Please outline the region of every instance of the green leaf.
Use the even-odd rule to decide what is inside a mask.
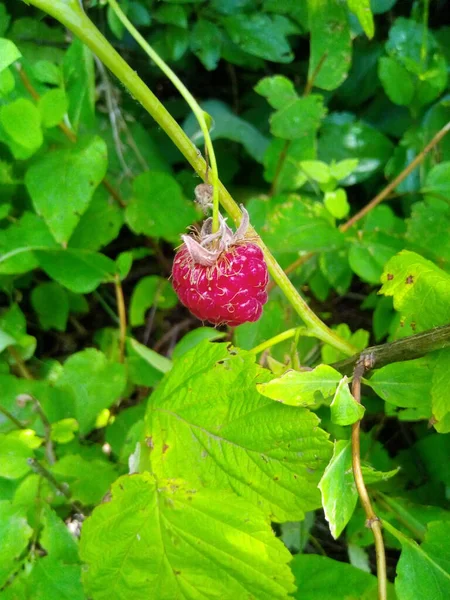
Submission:
[[[330,285],[340,294],[345,294],[350,286],[352,279],[352,271],[351,271],[346,250],[320,253],[319,262],[320,268],[322,273]]]
[[[181,188],[174,178],[167,173],[151,172],[144,172],[134,180],[133,186],[134,194],[126,209],[126,220],[130,228],[137,234],[141,233],[151,237],[161,237],[170,241],[178,240],[180,235],[196,218],[196,211],[193,202],[189,203],[183,196]]]
[[[10,434],[0,434],[0,455],[2,458],[0,462],[0,476],[9,479],[18,479],[29,473],[30,469],[27,460],[33,456],[33,453],[25,442]]]
[[[450,237],[448,233],[450,230],[450,188],[449,191],[449,205],[439,200],[433,199],[428,202],[415,202],[412,207],[410,217],[407,221],[407,228],[406,237],[410,244],[410,248],[439,264],[444,270],[448,271],[450,264]]]
[[[105,176],[107,167],[107,150],[104,141],[98,137],[94,137],[86,143],[62,150],[57,150],[47,154],[31,166],[26,173],[25,182],[37,213],[43,217],[57,241],[63,243],[68,241],[83,214],[87,209],[96,188]]]
[[[154,368],[161,373],[166,373],[171,370],[172,366],[172,362],[170,360],[151,349],[141,344],[133,339],[129,339],[129,343],[133,350],[150,365]]]
[[[314,82],[315,86],[328,90],[333,90],[343,83],[347,76],[351,61],[351,39],[346,8],[343,4],[334,0],[308,0],[310,30],[311,34],[310,61],[309,66],[308,79]]]
[[[64,444],[69,442],[73,440],[75,436],[75,432],[79,431],[79,426],[77,421],[73,418],[66,418],[51,424],[51,431],[50,436],[52,440],[58,443]]]
[[[258,391],[264,396],[291,406],[302,406],[319,405],[324,402],[334,394],[337,386],[341,379],[340,373],[328,365],[320,365],[310,371],[289,371],[280,377],[272,380],[267,383],[257,385]]]
[[[153,275],[141,279],[133,290],[130,307],[130,323],[133,328],[145,324],[147,310],[155,304],[157,308],[166,309],[171,308],[177,305],[178,299],[169,281],[159,276]]]
[[[281,521],[302,518],[303,513],[318,506],[318,495],[316,487],[321,468],[329,456],[329,444],[323,431],[319,429],[317,417],[305,409],[286,406],[260,396],[254,384],[266,382],[271,374],[255,364],[255,357],[245,352],[229,351],[227,344],[214,344],[203,342],[175,362],[173,367],[150,398],[146,419],[145,433],[147,442],[142,445],[140,470],[150,470],[158,476],[177,477],[189,473],[192,484],[234,491],[256,503],[272,520]],[[242,473],[248,474],[244,479]]]
[[[395,586],[398,598],[402,600],[416,600],[420,598],[434,598],[438,600],[443,600],[450,595],[450,571],[449,566],[450,556],[448,542],[448,538],[450,534],[450,522],[434,522],[429,524],[425,541],[420,545],[397,530],[386,521],[383,526],[398,539],[402,546],[402,552],[397,567],[397,576],[395,582]]]
[[[41,267],[47,274],[50,277],[73,292],[78,293],[87,293],[91,292],[98,287],[100,283],[112,281],[116,268],[115,263],[110,259],[104,255],[89,251],[68,249],[66,250],[37,250],[33,253],[37,258]]]
[[[47,92],[40,98],[38,106],[41,113],[41,118],[43,126],[49,128],[57,126],[63,119],[68,109],[68,103],[64,89],[53,89]]]
[[[349,8],[357,17],[364,31],[369,38],[372,39],[375,31],[373,16],[371,11],[370,0],[348,0],[348,4]]]
[[[347,199],[347,193],[343,188],[339,188],[334,191],[326,191],[324,198],[324,203],[327,209],[334,218],[339,219],[343,219],[349,214],[350,210],[350,206]]]
[[[392,363],[376,370],[367,382],[382,399],[396,406],[403,407],[426,407],[430,405],[430,399],[432,371],[427,359],[422,358],[405,362]]]
[[[82,249],[96,251],[105,246],[118,237],[121,228],[124,222],[124,212],[117,202],[109,197],[106,190],[103,186],[98,188],[95,192],[87,210],[81,217],[69,240],[69,247]]]
[[[182,6],[178,5],[164,4],[152,12],[154,19],[162,23],[169,24],[184,28],[187,28],[188,23],[186,10]]]
[[[0,107],[0,124],[6,135],[6,140],[15,158],[21,160],[29,158],[43,144],[43,136],[41,127],[40,112],[32,102],[25,98],[18,98],[12,102]]]
[[[450,204],[450,161],[446,161],[435,165],[428,171],[422,191],[424,194],[425,199],[432,202],[436,197],[440,199],[444,200]]]
[[[216,341],[226,337],[226,333],[211,327],[199,327],[185,334],[177,343],[172,353],[172,359],[179,358],[196,346],[205,340]]]
[[[392,296],[395,308],[401,316],[400,326],[406,333],[419,332],[450,322],[450,276],[431,262],[410,251],[402,251],[388,262],[382,276],[383,285],[380,292],[386,296]]]
[[[377,581],[376,577],[349,564],[326,557],[313,554],[299,554],[294,557],[292,564],[292,569],[295,577],[298,590],[293,596],[299,600],[347,600],[353,599],[375,600],[377,593]],[[393,600],[393,596],[387,596]]]
[[[69,314],[69,301],[67,292],[57,282],[46,282],[34,287],[31,294],[31,303],[38,316],[40,325],[44,331],[51,329],[55,329],[59,331],[65,331]]]
[[[318,486],[322,495],[322,503],[332,536],[336,539],[338,538],[348,523],[354,511],[357,500],[357,493],[352,471],[351,442],[343,440],[335,442],[333,456],[323,475]]]
[[[97,350],[90,348],[71,355],[65,363],[62,373],[54,384],[59,388],[70,394],[69,398],[73,398],[74,416],[79,423],[81,435],[85,435],[94,428],[96,417],[102,410],[111,406],[119,399],[125,388],[126,378],[125,368],[122,364],[108,362],[104,354]]]
[[[33,591],[33,600],[85,600],[81,579],[81,565],[77,565],[73,564],[69,565],[64,561],[58,560],[51,556],[47,556],[36,561],[29,577],[30,582],[30,586]]]
[[[110,445],[113,452],[119,459],[126,463],[130,455],[134,451],[139,440],[142,440],[145,410],[145,406],[143,403],[121,410],[119,414],[115,416],[113,421],[108,424],[105,433],[105,440]]]
[[[6,332],[2,330],[0,330],[0,352],[1,352],[10,346],[14,345],[18,342],[17,341],[16,339]]]
[[[276,194],[286,191],[293,191],[299,188],[305,184],[307,180],[306,175],[300,167],[300,163],[306,160],[314,159],[316,155],[316,148],[315,135],[313,133],[303,138],[292,140],[290,143],[278,138],[273,138],[267,148],[264,157],[265,176],[266,181],[273,182]],[[285,155],[285,160],[280,161],[281,155]]]
[[[67,526],[50,506],[45,506],[43,512],[42,520],[43,526],[42,532],[39,539],[40,544],[53,559],[64,561],[67,564],[79,562],[78,553],[78,546],[76,540],[69,530]]]
[[[10,39],[0,38],[0,72],[1,72],[12,64],[22,56],[21,53],[15,44]]]
[[[378,65],[378,75],[385,91],[390,100],[395,104],[405,106],[410,105],[413,99],[415,91],[414,84],[414,80],[405,67],[394,59],[389,57],[380,57]]]
[[[90,49],[80,40],[75,38],[71,45],[64,56],[64,62],[63,66],[66,92],[69,102],[69,119],[75,131],[78,131],[81,122],[87,128],[95,126],[95,115],[96,87],[94,61],[93,55]]]
[[[65,455],[53,465],[51,471],[55,475],[56,479],[69,485],[72,500],[78,501],[85,506],[95,505],[100,502],[117,476],[117,471],[116,467],[113,463],[98,459],[88,460],[79,455]]]
[[[6,229],[0,231],[0,273],[5,274],[21,274],[31,270],[39,266],[39,262],[33,252],[34,247],[56,247],[57,245],[53,237],[42,219],[30,212],[25,212],[21,218]]]
[[[293,54],[286,39],[286,26],[287,22],[284,17],[273,18],[266,14],[260,13],[254,13],[249,15],[239,14],[224,18],[222,22],[228,34],[233,42],[240,47],[243,51],[255,56],[274,62],[287,63],[293,61]]]
[[[158,481],[150,473],[122,477],[113,485],[113,500],[95,509],[91,517],[84,523],[80,551],[81,557],[88,565],[85,581],[87,592],[95,600],[133,595],[134,600],[148,600],[149,589],[158,589],[160,598],[190,598],[205,594],[205,590],[211,590],[223,600],[252,595],[261,600],[286,599],[289,592],[293,591],[292,576],[286,564],[291,557],[281,542],[274,537],[268,521],[246,501],[230,493],[196,488],[179,480]]]
[[[330,173],[332,177],[339,181],[347,178],[357,167],[359,163],[359,159],[347,159],[334,163],[329,164]]]
[[[28,525],[25,512],[19,508],[15,507],[8,501],[0,501],[0,537],[2,541],[0,548],[0,587],[5,584],[12,573],[19,567],[18,558],[26,548],[33,531]],[[2,462],[6,459],[2,458]]]
[[[435,429],[441,433],[450,433],[450,428],[449,414],[450,412],[450,403],[448,395],[447,376],[450,365],[450,350],[442,350],[429,355],[430,366],[432,370],[431,391],[431,399],[433,419]]]
[[[336,113],[327,118],[322,127],[319,142],[319,158],[328,164],[334,160],[341,161],[347,159],[358,159],[358,165],[345,180],[345,185],[353,185],[365,180],[382,168],[390,157],[394,148],[392,142],[378,130],[361,121],[357,121],[353,115],[345,114],[345,118],[339,119]]]
[[[255,87],[255,91],[266,97],[271,105],[278,110],[270,116],[271,131],[274,136],[290,140],[301,138],[316,133],[326,113],[322,96],[314,94],[301,97],[297,95],[290,81],[283,77],[277,77],[264,79]]]
[[[316,251],[336,249],[343,245],[344,241],[342,233],[330,223],[329,215],[321,203],[315,202],[303,197],[291,195],[284,198],[280,197],[278,202],[272,202],[267,213],[264,225],[261,229],[261,236],[274,253],[297,253],[301,251]]]
[[[264,154],[268,144],[267,138],[252,124],[235,114],[227,104],[218,100],[207,100],[200,105],[210,116],[214,122],[210,132],[210,136],[213,141],[220,139],[225,139],[239,143],[243,146],[250,156],[258,162],[262,162]],[[184,123],[183,127],[188,136],[192,139],[199,145],[203,142],[203,135],[193,114],[190,114]]]
[[[343,426],[351,425],[363,418],[365,410],[364,406],[357,402],[350,391],[348,383],[348,378],[344,377],[340,381],[335,393],[333,400],[330,406],[331,412],[331,416],[333,423]]]
[[[210,71],[216,69],[220,59],[221,55],[222,34],[219,28],[211,21],[204,19],[199,19],[193,26],[191,31],[190,44],[192,52],[196,55],[206,69]]]

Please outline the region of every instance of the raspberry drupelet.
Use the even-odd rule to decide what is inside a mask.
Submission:
[[[221,217],[219,232],[211,233],[212,219],[207,219],[197,237],[183,236],[184,243],[175,256],[172,272],[173,286],[181,302],[200,320],[208,321],[216,325],[223,324],[234,326],[247,322],[257,321],[262,313],[262,307],[267,301],[266,287],[268,282],[268,273],[262,250],[254,243],[246,238],[246,231],[249,223],[247,211],[243,208],[243,215],[240,227],[234,234]]]

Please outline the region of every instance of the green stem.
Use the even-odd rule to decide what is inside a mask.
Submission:
[[[205,113],[201,108],[193,96],[174,72],[148,43],[128,19],[121,9],[116,0],[108,0],[109,4],[121,22],[127,30],[146,53],[163,72],[184,98],[194,114],[198,122],[203,134],[209,160],[211,165],[213,192],[213,215],[212,232],[218,231],[219,226],[219,192],[218,183],[219,179],[217,162],[210,134],[208,125],[205,118]]]
[[[205,179],[207,165],[195,146],[168,111],[134,71],[109,43],[81,9],[78,0],[26,0],[31,4],[41,9],[61,22],[86,44],[123,84],[137,101],[139,101],[169,137],[199,175]],[[357,351],[352,345],[327,327],[311,309],[299,294],[271,253],[253,229],[249,227],[249,233],[255,235],[262,250],[271,275],[303,321],[310,328],[310,334],[338,349],[348,356]],[[222,205],[236,224],[240,222],[241,212],[238,206],[222,183],[218,180],[219,197]]]
[[[281,333],[263,342],[249,351],[253,354],[258,354],[269,348],[289,339],[294,338],[298,330],[299,329],[305,329],[303,328],[292,328]]]

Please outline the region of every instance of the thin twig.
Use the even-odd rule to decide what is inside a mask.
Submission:
[[[360,446],[360,420],[353,424],[352,429],[351,441],[352,445],[352,466],[355,483],[360,500],[366,516],[366,526],[371,529],[374,536],[376,555],[378,586],[378,600],[386,600],[387,596],[387,586],[386,563],[385,551],[380,519],[378,518],[373,509],[364,481],[361,467]],[[373,366],[370,357],[365,356],[356,364],[353,375],[352,388],[352,393],[355,400],[361,405],[361,380],[366,370]]]
[[[44,433],[46,453],[46,458],[50,465],[54,464],[56,461],[56,459],[53,447],[53,443],[51,437],[51,425],[47,417],[44,412],[40,403],[38,399],[33,396],[33,399],[36,412],[38,413],[40,417],[44,427]]]
[[[9,346],[7,350],[16,363],[17,369],[23,378],[29,380],[33,380],[34,378],[22,359],[20,355],[13,346]]]
[[[122,286],[120,280],[119,275],[116,275],[115,280],[115,289],[117,305],[119,320],[119,328],[120,332],[119,343],[119,362],[124,363],[125,344],[127,329],[126,310]]]
[[[328,51],[326,51],[321,57],[312,75],[308,80],[305,87],[304,91],[303,96],[308,96],[311,92],[314,85],[316,79],[328,56]]]
[[[1,413],[11,421],[17,428],[22,429],[26,429],[26,426],[19,421],[16,417],[5,408],[0,405],[0,413]]]
[[[420,358],[430,352],[450,347],[450,324],[435,328],[385,344],[369,347],[360,353],[331,365],[335,369],[339,370],[342,374],[349,375],[362,356],[371,356],[373,360],[373,366],[380,368],[388,364]]]
[[[286,140],[278,158],[277,164],[274,176],[272,183],[270,193],[270,197],[276,194],[278,181],[281,173],[282,167],[284,166],[285,160],[291,144],[291,140]]]
[[[448,122],[432,139],[407,167],[395,178],[378,194],[364,207],[344,224],[340,226],[340,230],[344,232],[346,231],[385,199],[410,173],[418,166],[422,163],[426,156],[443,138],[450,130],[450,122]]]

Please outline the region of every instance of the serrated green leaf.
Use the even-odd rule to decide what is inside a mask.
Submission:
[[[180,235],[196,218],[196,211],[193,205],[186,200],[179,185],[173,177],[166,173],[152,172],[146,172],[136,177],[133,183],[134,194],[126,209],[126,220],[130,228],[136,233],[142,233],[151,237],[161,237],[170,241],[178,240]]]
[[[273,18],[266,14],[260,13],[254,13],[249,15],[239,14],[224,18],[222,22],[231,40],[245,52],[260,58],[274,62],[287,63],[293,61],[293,54],[286,39],[286,22],[284,17]]]
[[[73,564],[69,565],[64,561],[55,559],[51,556],[47,556],[36,561],[30,576],[30,585],[33,591],[33,600],[86,600],[81,581],[81,565],[77,565]]]
[[[317,481],[323,464],[329,456],[329,444],[323,431],[319,429],[317,417],[305,409],[286,406],[260,396],[254,384],[266,382],[271,375],[256,365],[254,355],[234,350],[230,353],[227,344],[214,344],[204,342],[174,362],[174,366],[150,398],[146,419],[145,433],[147,442],[142,443],[140,470],[150,470],[159,476],[178,477],[183,473],[189,473],[192,484],[234,491],[256,503],[274,520],[294,520],[318,505]],[[242,473],[248,474],[244,479]]]
[[[85,579],[87,592],[96,600],[132,595],[135,600],[148,600],[149,589],[158,590],[159,600],[187,599],[211,589],[224,600],[251,595],[261,600],[286,599],[289,592],[293,591],[292,577],[286,565],[290,555],[281,542],[273,536],[269,522],[246,501],[232,494],[214,490],[197,489],[178,480],[156,480],[150,473],[123,477],[113,485],[113,499],[108,503],[98,507],[84,525],[80,549],[81,558],[89,564]]]
[[[334,394],[337,386],[341,379],[340,373],[328,365],[320,365],[310,371],[289,371],[277,379],[273,379],[267,383],[257,385],[257,389],[262,395],[286,404],[292,406],[302,406],[319,405],[324,402]]]
[[[332,420],[336,425],[346,426],[350,425],[362,419],[365,411],[364,406],[357,402],[350,391],[348,383],[348,378],[344,376],[339,383],[330,406]]]
[[[192,28],[190,40],[191,49],[207,70],[214,70],[217,66],[221,56],[222,33],[217,25],[211,21],[204,19],[198,19]]]
[[[65,250],[62,249],[56,250],[51,249],[47,250],[37,249],[34,254],[37,258],[42,269],[53,279],[71,291],[77,293],[87,293],[91,292],[95,289],[103,282],[111,282],[116,269],[115,264],[110,258],[98,253],[82,250],[69,249]]]
[[[93,137],[88,142],[67,149],[55,151],[47,154],[33,164],[28,170],[25,177],[25,182],[37,213],[42,216],[57,241],[61,243],[67,242],[75,229],[82,215],[87,209],[96,188],[105,176],[107,167],[107,150],[105,142],[100,137]]]
[[[438,600],[445,600],[450,593],[450,571],[449,567],[450,557],[448,542],[448,538],[450,534],[450,522],[434,522],[429,524],[425,541],[420,545],[391,526],[389,522],[385,522],[384,527],[399,540],[402,546],[402,552],[397,567],[397,576],[395,582],[395,586],[398,597],[402,600],[416,600],[420,598],[434,598]]]
[[[343,4],[334,0],[308,0],[309,20],[311,36],[310,59],[308,75],[308,79],[313,81],[315,86],[328,90],[332,90],[338,87],[346,79],[351,63],[351,39],[346,8]]]
[[[9,479],[17,479],[22,477],[27,474],[30,470],[27,460],[33,456],[33,452],[29,447],[27,443],[10,434],[0,434],[0,476]]]
[[[117,467],[112,463],[101,459],[88,460],[79,455],[65,455],[53,465],[51,469],[57,480],[62,482],[68,484],[72,500],[78,501],[86,506],[94,505],[100,502],[117,476]]]
[[[62,373],[55,383],[56,387],[68,393],[72,399],[74,410],[74,415],[79,424],[81,435],[85,435],[94,428],[96,418],[100,411],[111,406],[119,399],[124,390],[126,382],[126,375],[124,365],[108,362],[104,354],[97,350],[90,348],[71,355],[65,363]]]
[[[44,331],[51,329],[55,329],[59,331],[65,331],[69,314],[69,301],[67,292],[57,282],[47,282],[34,287],[31,294],[31,303],[38,316],[40,325]]]
[[[413,99],[415,91],[413,78],[404,66],[391,57],[380,57],[378,65],[378,75],[382,83],[384,89],[387,95],[392,102],[397,105],[406,106],[410,105]]]
[[[38,106],[41,113],[41,118],[43,126],[49,128],[57,126],[63,119],[68,109],[68,103],[66,95],[63,89],[55,88],[47,92],[40,98]]]
[[[408,251],[402,251],[386,264],[382,278],[383,285],[380,292],[386,296],[392,296],[395,309],[399,312],[401,319],[400,328],[404,328],[405,333],[420,332],[450,322],[450,276],[434,264],[415,253]]]
[[[20,555],[25,549],[32,534],[32,530],[27,523],[26,514],[22,509],[13,506],[10,501],[0,501],[0,537],[2,541],[0,548],[0,586],[3,586],[7,581],[9,577],[19,565],[17,560]],[[2,456],[2,463],[5,459]]]
[[[10,39],[0,38],[0,72],[1,72],[8,67],[22,56],[21,53],[15,44]]]
[[[70,532],[67,526],[61,518],[49,506],[45,506],[43,510],[42,520],[43,526],[42,532],[39,539],[40,544],[52,559],[64,561],[67,564],[79,562],[77,541]]]
[[[155,305],[159,308],[166,309],[176,306],[178,302],[178,298],[168,280],[159,276],[153,275],[142,278],[135,287],[132,293],[129,316],[131,327],[136,327],[145,324],[145,318],[148,309]]]
[[[0,124],[6,134],[6,140],[15,158],[19,160],[26,159],[33,155],[43,143],[43,137],[39,110],[36,107],[32,102],[26,98],[19,98],[11,102],[0,107]]]

